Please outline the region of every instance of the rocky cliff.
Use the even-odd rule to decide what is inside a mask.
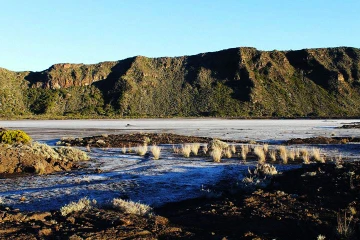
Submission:
[[[125,117],[207,116],[256,117],[355,117],[360,115],[360,49],[345,47],[337,48],[309,49],[294,51],[260,51],[253,48],[236,48],[190,56],[177,57],[151,58],[140,56],[114,62],[105,62],[91,65],[77,64],[57,64],[42,72],[13,72],[0,68],[0,114],[4,117],[22,115],[66,116],[79,117],[88,116]]]

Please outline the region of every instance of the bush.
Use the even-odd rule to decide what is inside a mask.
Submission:
[[[0,133],[0,141],[4,143],[11,144],[17,143],[21,143],[25,144],[31,142],[32,140],[30,136],[23,131],[19,130],[6,130],[1,132]]]

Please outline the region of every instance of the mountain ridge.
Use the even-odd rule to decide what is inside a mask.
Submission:
[[[90,116],[99,117],[119,117],[210,116],[243,117],[337,117],[360,116],[360,49],[348,47],[321,48],[281,51],[261,51],[251,47],[241,47],[187,56],[150,58],[142,56],[137,56],[116,61],[107,61],[95,64],[55,64],[43,71],[37,72],[25,71],[20,73],[0,68],[0,115],[4,118],[11,116],[28,116],[39,115],[45,117],[49,116],[82,117]],[[11,95],[6,89],[13,89]]]

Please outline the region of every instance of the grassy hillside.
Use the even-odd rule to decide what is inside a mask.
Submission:
[[[106,62],[92,65],[76,64],[57,64],[42,72],[27,72],[17,73],[0,69],[0,92],[1,106],[0,113],[3,117],[20,115],[50,117],[62,116],[71,117],[144,117],[197,116],[260,117],[352,117],[360,115],[360,49],[340,47],[339,48],[309,49],[294,51],[259,51],[253,48],[237,48],[191,56],[168,58],[149,58],[140,56],[115,62]]]

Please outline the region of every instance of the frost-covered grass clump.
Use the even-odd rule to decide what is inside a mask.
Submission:
[[[89,209],[93,207],[96,203],[96,200],[92,200],[92,201],[86,197],[85,197],[83,198],[82,198],[76,202],[72,202],[62,207],[61,206],[60,212],[62,216],[66,216],[70,214],[70,213],[77,212]]]
[[[153,214],[153,209],[148,205],[139,203],[139,202],[128,201],[120,199],[114,198],[112,202],[112,204],[113,208],[114,208],[121,211],[125,213],[137,215],[142,216],[152,216]]]

